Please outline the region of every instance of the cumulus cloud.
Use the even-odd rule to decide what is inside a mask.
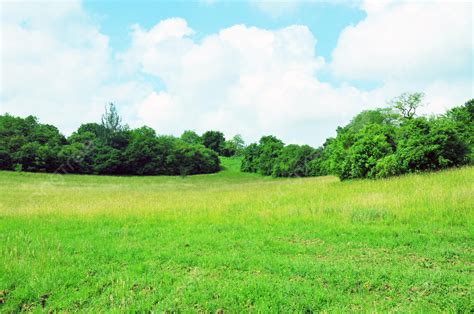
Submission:
[[[131,27],[131,45],[118,55],[110,49],[108,38],[85,12],[78,1],[64,2],[2,2],[1,92],[0,97],[1,111],[23,116],[34,113],[44,122],[56,124],[65,132],[73,131],[83,121],[98,121],[106,102],[117,102],[125,121],[133,127],[149,125],[161,133],[179,135],[184,129],[194,129],[199,132],[214,129],[223,130],[228,137],[240,132],[248,142],[267,134],[274,134],[288,142],[319,145],[329,136],[334,135],[336,126],[347,123],[351,117],[362,110],[385,105],[387,100],[405,91],[423,91],[427,93],[425,113],[439,113],[472,97],[472,16],[470,4],[456,3],[451,6],[440,2],[364,2],[362,8],[367,12],[367,17],[355,26],[349,26],[342,32],[330,62],[317,55],[317,40],[305,25],[294,25],[272,30],[242,25],[235,25],[197,39],[194,30],[181,18],[165,19],[147,30],[138,24]],[[353,87],[352,80],[366,80],[378,82],[379,88],[369,90]],[[336,75],[340,79],[337,84],[320,80],[321,73]],[[150,78],[158,78],[163,88],[157,90]]]
[[[295,25],[276,30],[268,30],[238,25],[223,29],[216,34],[209,35],[198,42],[191,37],[193,33],[184,20],[176,18],[162,21],[147,31],[137,26],[133,27],[133,46],[121,56],[126,68],[135,67],[147,73],[161,78],[166,88],[166,96],[174,100],[165,106],[158,106],[165,94],[151,94],[146,102],[146,109],[154,106],[153,113],[147,114],[143,110],[144,103],[137,106],[143,121],[158,129],[162,128],[167,121],[161,117],[176,117],[183,128],[191,128],[200,131],[211,129],[221,129],[229,135],[242,132],[246,138],[254,140],[265,133],[272,133],[289,140],[288,132],[306,121],[312,121],[311,133],[301,136],[300,141],[321,142],[332,130],[320,133],[319,124],[328,119],[341,120],[350,116],[368,104],[367,94],[349,86],[335,87],[317,80],[316,73],[325,67],[325,60],[315,54],[316,39],[306,26]]]
[[[442,78],[457,78],[462,77],[472,79],[473,53],[472,2],[437,1],[366,1],[362,5],[368,16],[355,26],[348,26],[341,34],[333,54],[332,68],[336,75],[347,79],[381,81],[385,82],[393,80],[426,81]]]
[[[112,58],[108,37],[102,34],[90,18],[83,10],[79,1],[56,2],[36,1],[20,1],[16,2],[2,2],[1,37],[2,46],[1,61],[1,110],[16,115],[24,116],[32,114],[38,116],[44,122],[55,124],[68,134],[83,121],[97,121],[107,102],[116,101],[123,103],[138,101],[133,97],[144,97],[143,92],[149,93],[147,85],[130,82],[114,82]]]

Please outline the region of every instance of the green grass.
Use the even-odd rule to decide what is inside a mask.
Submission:
[[[238,160],[224,159],[225,170],[217,174],[185,177],[108,177],[0,172],[0,312],[30,311],[146,311],[266,311],[403,311],[429,312],[433,311],[468,312],[473,310],[474,256],[474,168],[405,176],[386,180],[341,182],[334,177],[291,179],[275,179],[238,172]]]

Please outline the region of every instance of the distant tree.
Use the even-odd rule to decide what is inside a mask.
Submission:
[[[424,97],[424,93],[417,92],[415,93],[404,93],[397,97],[392,100],[391,103],[392,107],[400,112],[401,115],[405,118],[411,119],[416,115],[416,111],[419,107],[423,106],[422,101]]]
[[[225,141],[225,138],[223,133],[218,131],[206,131],[202,136],[202,141],[204,146],[214,151],[219,154],[221,153],[221,148]]]
[[[355,143],[348,149],[346,160],[349,172],[342,172],[342,178],[375,178],[376,174],[375,169],[378,161],[393,152],[393,148],[390,142],[391,135],[390,129],[384,127],[376,124],[369,124],[359,131]]]
[[[124,157],[122,151],[107,145],[103,145],[95,148],[93,156],[93,173],[97,174],[116,175],[125,174],[124,167]]]
[[[362,112],[356,115],[346,127],[353,132],[358,132],[368,124],[389,125],[394,125],[398,123],[399,115],[394,112],[392,108],[378,108],[378,109],[362,111]]]
[[[280,153],[284,146],[284,143],[279,139],[274,136],[263,136],[259,142],[259,147],[258,154],[259,152],[258,161],[258,172],[264,175],[272,175],[273,171],[273,168],[277,158],[279,157]]]
[[[259,145],[255,143],[253,143],[244,148],[243,153],[243,159],[241,163],[241,171],[244,172],[257,172],[258,170],[259,147]]]
[[[126,162],[126,171],[128,174],[149,175],[157,174],[159,167],[157,160],[161,154],[158,145],[156,134],[154,130],[148,127],[142,127],[132,131],[130,143],[124,153],[124,158]]]
[[[311,147],[307,145],[301,146],[292,144],[284,147],[281,151],[273,166],[272,175],[275,177],[305,177],[310,175],[310,169],[309,164],[316,156],[316,151]]]
[[[77,131],[72,134],[76,134],[80,135],[85,133],[88,132],[92,134],[97,138],[98,138],[104,134],[105,134],[105,126],[101,124],[95,123],[85,123],[80,126]]]
[[[105,108],[105,112],[102,116],[101,121],[103,127],[109,132],[113,133],[118,131],[121,130],[122,126],[122,120],[118,113],[117,109],[113,103],[111,103]]]
[[[230,141],[226,141],[221,145],[220,152],[221,155],[226,157],[230,157],[236,155],[237,151],[237,147],[236,145],[233,141],[229,140]]]
[[[178,144],[175,150],[175,158],[174,173],[183,176],[200,173],[212,173],[220,170],[220,163],[218,155],[214,151],[205,148],[201,145],[184,145]]]
[[[62,165],[61,172],[66,173],[75,173],[90,174],[94,173],[94,162],[98,161],[93,159],[95,156],[95,147],[89,147],[88,145],[81,142],[73,142],[62,147],[58,154],[59,163]]]
[[[198,144],[202,144],[202,140],[200,136],[194,131],[190,130],[185,130],[187,131],[184,131],[180,138],[181,138],[181,140],[188,144],[192,144],[194,145]]]
[[[460,139],[464,142],[467,147],[469,151],[466,157],[465,163],[474,164],[474,99],[471,99],[462,106],[453,108],[446,113],[446,118],[452,121]]]
[[[429,120],[422,117],[408,120],[401,126],[400,135],[397,151],[397,156],[404,171],[408,172],[412,172],[428,170],[435,170],[463,164],[466,156],[469,151],[467,146],[458,135],[452,122],[445,119],[435,119]]]
[[[230,141],[235,145],[236,151],[236,155],[242,155],[243,151],[245,147],[245,142],[240,134],[236,134]]]
[[[321,176],[328,175],[329,173],[326,169],[324,164],[327,158],[324,156],[324,152],[325,152],[323,147],[319,147],[319,148],[314,149],[314,157],[313,159],[308,161],[307,164],[307,168],[308,176]]]

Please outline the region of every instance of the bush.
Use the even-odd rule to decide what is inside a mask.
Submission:
[[[311,147],[307,145],[300,146],[298,145],[288,145],[281,149],[278,159],[277,158],[273,167],[272,175],[275,177],[305,177],[310,175],[311,171],[309,164],[316,156],[316,151]]]
[[[395,154],[391,154],[377,161],[377,163],[375,167],[375,178],[385,178],[387,177],[399,175],[403,173],[404,171],[400,165],[398,158]]]
[[[347,168],[351,172],[344,177],[349,178],[375,178],[375,167],[379,159],[381,159],[392,152],[392,147],[389,141],[387,133],[389,133],[387,128],[376,124],[369,124],[362,129],[357,135],[357,139],[347,152],[346,162],[348,163]]]
[[[400,130],[400,140],[398,146],[397,155],[403,168],[410,172],[415,172],[429,170],[436,170],[463,164],[469,151],[465,143],[459,137],[451,121],[442,118],[430,120],[423,118],[418,118],[405,121]]]
[[[259,148],[258,144],[254,143],[249,145],[244,149],[243,154],[243,159],[241,165],[241,171],[244,172],[254,172],[254,173],[258,171],[258,166]]]
[[[202,142],[205,147],[210,149],[214,151],[219,154],[221,153],[221,148],[225,141],[225,138],[223,133],[218,131],[206,131],[202,136]]]
[[[279,157],[280,153],[284,146],[282,141],[273,136],[265,136],[260,139],[259,144],[257,163],[257,171],[263,175],[272,175],[274,166],[277,158]]]
[[[122,126],[114,108],[110,107],[108,111],[111,116],[103,120],[105,124],[90,123],[84,124],[66,140],[54,126],[40,124],[35,117],[18,118],[7,115],[0,116],[0,169],[9,170],[20,169],[24,171],[93,174],[122,175],[155,175],[159,174],[168,175],[207,173],[219,171],[219,160],[216,153],[199,144],[190,144],[170,136],[157,136],[152,128],[144,127],[130,131],[127,126]]]

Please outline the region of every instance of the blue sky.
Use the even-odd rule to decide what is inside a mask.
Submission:
[[[365,12],[355,5],[342,4],[336,5],[318,2],[307,2],[302,4],[282,15],[273,16],[245,1],[226,1],[209,3],[202,1],[166,1],[136,1],[132,2],[122,1],[113,2],[109,1],[84,1],[84,9],[91,13],[99,24],[101,31],[110,36],[110,42],[112,49],[123,50],[127,48],[131,39],[127,35],[130,30],[130,25],[139,24],[146,28],[150,28],[161,20],[174,17],[181,17],[187,20],[188,24],[196,31],[195,38],[199,40],[200,38],[236,24],[243,24],[268,29],[276,29],[295,24],[306,25],[318,40],[317,48],[319,55],[329,59],[332,51],[336,46],[337,40],[341,31],[349,25],[355,25],[365,17]]]
[[[106,103],[115,102],[125,121],[133,127],[147,125],[156,129],[158,133],[178,135],[188,128],[200,132],[211,129],[221,130],[228,136],[241,133],[248,143],[266,134],[274,134],[288,143],[306,143],[317,146],[360,111],[383,106],[392,98],[403,92],[421,91],[426,94],[423,114],[438,114],[473,97],[473,46],[472,3],[468,1],[416,1],[372,0],[350,1],[296,0],[292,1],[252,0],[230,1],[215,0],[189,1],[102,1],[58,0],[14,1],[5,0],[0,3],[2,8],[0,111],[22,116],[34,114],[43,122],[57,125],[65,134],[70,134],[83,122],[98,121]]]

